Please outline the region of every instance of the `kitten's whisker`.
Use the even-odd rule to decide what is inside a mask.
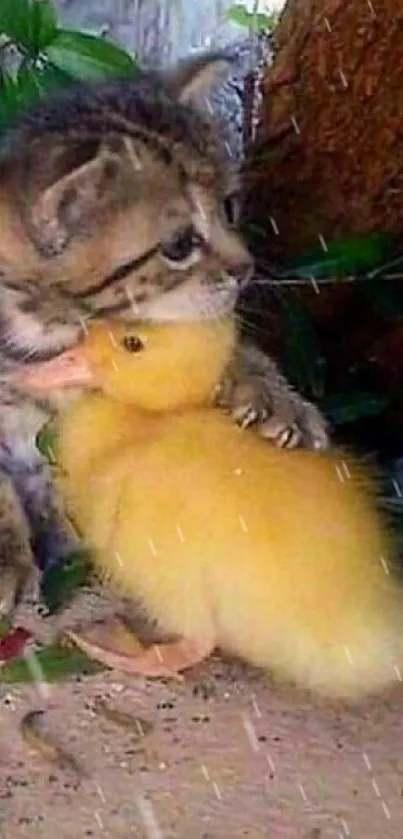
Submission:
[[[243,326],[247,328],[249,332],[251,332],[254,334],[259,334],[259,329],[255,323],[244,316],[237,313],[236,318],[237,324],[241,327]]]

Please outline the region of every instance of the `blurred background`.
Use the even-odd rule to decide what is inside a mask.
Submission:
[[[55,0],[60,12],[60,16],[65,25],[97,34],[104,32],[136,54],[142,63],[157,66],[176,60],[194,50],[209,46],[224,46],[245,34],[243,27],[228,19],[227,12],[233,4],[232,0],[90,0]],[[283,0],[247,0],[243,5],[250,11],[279,10],[284,4]]]

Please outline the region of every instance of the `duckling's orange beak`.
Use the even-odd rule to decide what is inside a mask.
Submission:
[[[93,371],[81,346],[66,351],[51,361],[34,363],[23,372],[16,375],[16,384],[25,389],[41,392],[48,392],[55,389],[71,387],[89,387],[95,385],[95,379]]]

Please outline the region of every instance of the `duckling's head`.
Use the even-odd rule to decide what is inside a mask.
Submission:
[[[80,344],[51,361],[33,365],[24,375],[24,385],[42,391],[68,386],[100,390],[113,399],[122,403],[132,404],[144,410],[163,411],[198,405],[209,401],[232,354],[236,338],[235,324],[232,318],[157,324],[153,323],[136,323],[132,325],[120,322],[94,325]]]

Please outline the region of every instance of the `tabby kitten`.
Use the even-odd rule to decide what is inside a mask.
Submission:
[[[57,392],[47,403],[17,391],[12,376],[24,365],[53,356],[77,341],[89,318],[115,317],[130,320],[138,318],[160,320],[218,316],[234,308],[239,286],[249,279],[252,260],[224,213],[236,185],[228,160],[222,156],[214,125],[191,106],[230,65],[218,55],[195,59],[163,78],[148,72],[136,81],[121,80],[95,85],[79,85],[43,103],[20,119],[4,144],[0,162],[0,331],[1,343],[0,406],[0,610],[10,610],[32,574],[34,553],[40,566],[56,561],[78,546],[65,520],[62,506],[52,487],[49,471],[36,449],[33,440],[40,427],[66,396]],[[252,422],[281,445],[305,445],[320,448],[327,444],[326,424],[316,409],[290,389],[272,360],[247,344],[238,347],[216,401],[233,412],[235,418],[246,423]]]

